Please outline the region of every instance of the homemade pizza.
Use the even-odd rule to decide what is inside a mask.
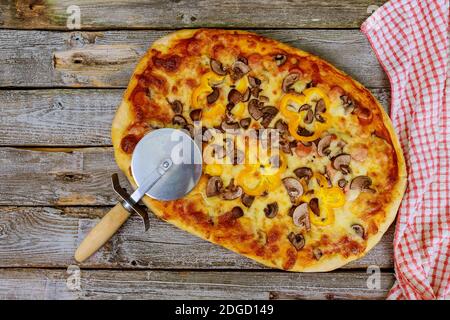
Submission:
[[[191,134],[203,149],[203,173],[198,185],[184,198],[172,201],[157,201],[146,196],[143,201],[155,215],[193,234],[246,256],[267,266],[293,271],[326,271],[334,269],[363,256],[377,243],[394,219],[406,186],[406,173],[404,159],[390,120],[379,103],[366,88],[322,59],[300,50],[253,33],[231,30],[199,29],[174,32],[156,41],[138,64],[113,121],[112,136],[117,164],[135,187],[130,165],[134,147],[147,132],[164,127],[178,128]]]

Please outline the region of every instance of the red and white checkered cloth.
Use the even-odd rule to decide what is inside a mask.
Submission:
[[[449,39],[449,0],[392,0],[374,12],[363,24],[361,28],[371,44],[391,83],[391,118],[401,143],[406,160],[408,171],[408,187],[399,210],[394,243],[395,272],[397,280],[387,299],[450,299],[450,293],[450,151],[449,142],[450,132],[449,98],[447,91],[450,85],[447,80]]]

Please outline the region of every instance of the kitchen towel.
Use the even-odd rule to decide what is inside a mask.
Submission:
[[[450,193],[449,110],[448,84],[449,46],[449,0],[392,0],[375,11],[362,25],[361,29],[368,39],[379,61],[389,78],[391,86],[391,118],[395,129],[399,137],[406,161],[408,173],[408,186],[398,213],[394,243],[394,254],[396,282],[388,294],[388,299],[450,299],[450,293]]]

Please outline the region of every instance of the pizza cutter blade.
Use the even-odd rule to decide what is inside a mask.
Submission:
[[[75,258],[78,262],[82,262],[88,258],[108,241],[133,212],[138,213],[144,220],[146,231],[149,227],[147,211],[137,203],[146,195],[154,199],[166,201],[178,199],[188,194],[196,185],[201,177],[202,169],[202,153],[196,142],[187,133],[175,129],[165,128],[152,131],[142,138],[136,146],[132,156],[131,167],[131,173],[138,187],[130,196],[120,185],[116,173],[112,177],[114,189],[121,199],[120,203],[110,210],[92,230],[79,246],[75,254]]]

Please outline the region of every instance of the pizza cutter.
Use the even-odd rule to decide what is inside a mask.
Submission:
[[[75,253],[75,258],[78,262],[82,262],[88,258],[107,242],[130,216],[133,212],[139,214],[144,220],[145,230],[149,229],[148,215],[146,209],[137,203],[146,195],[154,199],[165,201],[179,199],[186,195],[195,187],[199,180],[202,172],[202,153],[197,143],[184,131],[167,128],[152,131],[143,137],[136,146],[132,155],[131,172],[138,187],[130,196],[120,185],[117,174],[112,175],[113,188],[122,200],[107,213],[97,225],[90,232],[80,245]]]

